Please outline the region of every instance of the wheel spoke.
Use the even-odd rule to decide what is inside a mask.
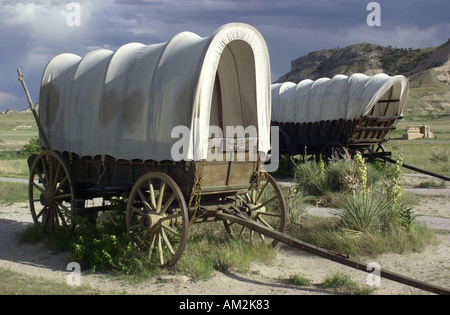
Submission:
[[[141,224],[136,224],[138,225],[134,225],[130,226],[130,230],[135,230],[141,227]]]
[[[67,225],[66,219],[63,213],[59,207],[55,205],[55,211],[57,215],[61,221],[61,222],[64,226],[68,226]]]
[[[249,202],[248,201],[244,200],[241,195],[236,195],[236,197],[245,203]]]
[[[269,183],[269,181],[266,181],[266,182],[260,191],[257,197],[255,202],[258,203],[263,194],[267,187]]]
[[[52,189],[54,185],[54,181],[53,172],[54,169],[53,164],[54,160],[50,155],[49,160],[49,166],[48,187],[51,192],[52,190]]]
[[[65,206],[61,203],[55,200],[55,204],[56,204],[61,208],[63,209],[66,215],[67,215],[71,214],[71,210]]]
[[[150,204],[149,204],[147,199],[140,188],[137,191],[141,199],[145,206],[148,210],[150,212],[152,211],[156,211],[156,209],[152,208]]]
[[[48,209],[48,207],[46,206],[44,206],[41,210],[36,217],[37,221]]]
[[[181,237],[181,234],[177,231],[173,229],[174,228],[168,226],[162,225],[162,229],[163,228],[170,232],[176,236]]]
[[[157,225],[156,225],[149,229],[145,230],[145,231],[142,237],[142,241],[143,241],[150,235],[156,235],[157,232],[160,226],[158,223]]]
[[[150,179],[148,179],[150,195],[150,201],[152,205],[156,212],[156,201],[154,187],[152,183],[152,180]]]
[[[244,231],[245,231],[245,227],[243,225],[242,228],[239,234],[238,233],[238,237],[241,237],[242,236]]]
[[[33,182],[32,185],[42,193],[46,192],[45,191],[45,189],[44,191],[45,187],[44,185],[44,189],[40,187],[37,183]]]
[[[159,194],[157,202],[156,212],[159,213],[161,210],[162,203],[165,189],[166,183],[164,182],[162,182],[160,187]]]
[[[61,171],[62,166],[59,162],[58,164],[58,167],[54,177],[53,178],[53,183],[51,188],[54,194],[55,193],[58,191],[56,189],[55,191],[57,181],[59,176],[60,171]]]
[[[260,233],[258,233],[262,241],[265,242],[265,235],[264,235]]]
[[[258,215],[265,215],[275,217],[281,217],[283,216],[279,213],[267,212],[259,212]]]
[[[164,231],[164,229],[161,229],[161,234],[163,238],[164,242],[166,245],[169,251],[172,255],[175,255],[175,251],[174,251],[172,246]]]
[[[174,193],[173,192],[170,198],[169,198],[167,202],[161,210],[161,212],[157,214],[161,215],[165,214],[165,213],[169,207],[172,203],[175,198],[176,198],[176,194]]]
[[[131,208],[133,211],[134,212],[135,212],[142,216],[146,215],[142,210],[132,205]]]
[[[57,188],[55,189],[55,193],[61,190],[62,188],[68,180],[68,176],[67,174],[59,184]]]
[[[182,213],[176,213],[160,218],[160,223],[162,223],[162,222],[174,219],[181,217],[182,217]]]
[[[151,260],[152,250],[153,252],[154,243],[156,238],[156,234],[154,234],[153,233],[152,238],[150,242],[149,250],[147,259],[150,261]]]
[[[55,205],[53,205],[52,215],[53,221],[53,227],[54,227],[58,228],[60,225],[59,218],[60,220],[60,213],[58,207]]]
[[[42,184],[44,187],[45,189],[46,185],[44,179],[42,176],[42,173],[36,173],[37,177],[38,175],[39,180]],[[33,179],[33,184],[34,182],[34,177]]]
[[[256,189],[254,189],[250,191],[250,193],[249,198],[251,203],[255,203],[256,201]]]
[[[275,196],[270,199],[260,204],[259,204],[254,208],[251,210],[255,211],[263,207],[265,207],[265,206],[278,198],[278,196]]]
[[[264,225],[273,230],[275,229],[266,221],[262,218],[260,217],[258,217],[259,221],[263,223]]]
[[[43,213],[44,215],[42,225],[43,223],[43,228],[46,229],[48,225],[49,221],[49,217],[50,218],[52,214],[51,215],[51,211],[49,207],[46,208],[48,209],[44,212]],[[45,219],[45,223],[44,221]]]
[[[157,236],[158,240],[158,247],[160,263],[162,265],[164,265],[163,251],[161,239],[161,235],[159,232]]]

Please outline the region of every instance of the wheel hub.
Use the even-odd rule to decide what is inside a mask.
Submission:
[[[247,209],[247,212],[252,219],[256,219],[256,218],[260,212],[265,212],[265,207],[257,207],[260,205],[253,203],[247,203],[246,205]]]
[[[41,205],[49,207],[50,206],[54,203],[54,194],[49,190],[48,190],[44,192],[40,195],[40,201]]]
[[[141,215],[140,222],[141,226],[146,230],[150,229],[151,228],[157,224],[159,222],[160,218],[157,214],[146,214],[142,216]]]

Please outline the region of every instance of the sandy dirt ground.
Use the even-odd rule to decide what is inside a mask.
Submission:
[[[92,292],[103,294],[146,294],[159,295],[163,294],[198,295],[210,294],[215,295],[324,295],[336,293],[331,290],[324,290],[318,286],[326,277],[340,271],[351,276],[353,280],[364,286],[370,274],[294,249],[281,245],[275,262],[269,265],[253,264],[249,273],[241,273],[237,271],[216,272],[211,279],[204,281],[194,281],[186,275],[169,273],[135,284],[107,274],[93,274],[81,272],[81,284],[92,288]],[[420,218],[428,218],[445,221],[436,233],[437,243],[426,248],[421,252],[406,254],[384,254],[375,261],[383,269],[398,273],[419,280],[450,288],[450,189],[446,186],[439,189],[426,189],[422,191],[415,191],[419,200],[418,205],[413,209]],[[17,243],[16,233],[32,224],[32,219],[26,202],[7,206],[0,206],[0,268],[7,269],[28,275],[46,278],[65,283],[70,272],[66,269],[72,258],[70,252],[53,253],[42,245],[22,244]],[[414,294],[429,294],[428,292],[417,289],[382,278],[379,286],[377,286],[374,294],[383,295]],[[301,275],[314,281],[311,286],[301,287],[290,284],[287,280],[291,275]],[[413,191],[414,180],[420,181],[421,177],[408,179],[408,186],[405,190]],[[361,259],[367,263],[372,261]]]

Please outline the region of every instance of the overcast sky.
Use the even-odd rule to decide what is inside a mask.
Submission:
[[[262,33],[268,45],[271,61],[272,80],[275,80],[289,71],[291,61],[312,51],[345,46],[365,42],[402,48],[420,48],[440,45],[450,38],[450,2],[446,0],[377,0],[381,10],[380,26],[369,26],[366,20],[371,11],[367,11],[368,0],[103,0],[79,0],[80,16],[80,26],[68,26],[67,16],[75,13],[66,6],[71,1],[53,0],[22,1],[14,0],[0,0],[0,112],[9,109],[23,109],[29,107],[18,79],[16,68],[21,68],[34,102],[38,101],[41,76],[47,63],[59,53],[70,52],[83,56],[94,49],[103,48],[115,50],[122,45],[131,42],[140,42],[146,44],[166,42],[181,31],[190,31],[207,38],[221,25],[231,22],[243,22],[253,25]]]

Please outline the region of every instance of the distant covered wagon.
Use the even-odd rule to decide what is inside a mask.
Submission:
[[[304,80],[297,84],[291,82],[272,84],[272,124],[280,127],[280,154],[303,154],[306,150],[308,154],[323,154],[329,157],[334,153],[343,154],[347,157],[358,150],[363,151],[367,149],[375,151],[383,148],[381,144],[386,141],[386,137],[391,130],[395,129],[396,122],[401,119],[403,110],[409,90],[408,80],[402,76],[389,76],[385,74],[377,74],[373,76],[369,76],[362,74],[354,74],[350,76],[340,75],[330,78],[322,78],[315,81],[309,80]]]
[[[163,264],[174,265],[186,247],[188,223],[214,220],[218,212],[227,210],[242,211],[256,221],[260,221],[274,229],[283,231],[286,223],[284,199],[276,182],[269,175],[262,175],[260,153],[263,157],[270,148],[270,131],[271,101],[269,56],[264,39],[257,30],[247,24],[233,23],[219,28],[212,36],[204,38],[189,32],[180,33],[166,43],[150,45],[135,43],[124,45],[114,52],[106,49],[95,50],[82,58],[73,54],[61,54],[50,61],[43,74],[40,96],[39,117],[50,147],[41,139],[41,144],[46,150],[32,160],[30,182],[30,204],[34,222],[44,230],[63,224],[70,224],[74,213],[94,218],[98,211],[107,209],[109,199],[125,194],[128,198],[127,212],[127,230],[137,243],[147,248],[149,256]],[[244,130],[253,127],[257,132],[255,144],[257,154],[250,158],[249,135],[239,140],[228,126],[239,127]],[[210,126],[223,131],[222,138],[211,139]],[[102,198],[104,204],[87,208],[86,200]],[[246,159],[240,160],[229,152],[243,151]],[[222,159],[209,159],[210,155],[216,154],[225,148]],[[265,200],[262,196],[272,190],[272,198]],[[231,223],[223,221],[227,230],[231,231]],[[183,131],[188,131],[184,138],[180,138]]]

